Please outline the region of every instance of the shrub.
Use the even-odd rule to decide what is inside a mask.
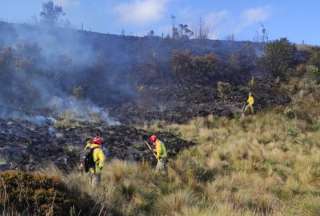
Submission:
[[[23,172],[11,171],[0,173],[0,211],[4,213],[9,212],[14,212],[25,215],[70,215],[75,214],[88,215],[92,214],[91,209],[94,205],[94,202],[86,195],[70,189],[57,177],[49,177],[39,174],[28,174]]]
[[[218,75],[218,70],[219,62],[217,58],[214,54],[209,54],[202,56],[193,56],[187,52],[183,53],[179,52],[173,54],[172,61],[172,67],[174,76],[180,84],[187,85],[192,84],[190,83],[197,84],[207,84],[205,85],[211,84],[213,79]]]
[[[231,93],[232,87],[230,83],[224,82],[219,81],[217,84],[217,86],[218,96],[224,100],[226,99],[227,95]]]
[[[320,48],[314,48],[310,50],[311,54],[309,58],[308,64],[311,65],[313,65],[319,68],[320,66]]]
[[[290,43],[286,38],[283,38],[279,40],[276,40],[267,44],[265,48],[265,53],[261,60],[261,63],[264,68],[268,72],[269,72],[275,77],[286,78],[288,74],[288,70],[294,68],[297,62],[296,60],[297,50],[295,45]]]
[[[320,81],[320,70],[318,66],[314,65],[307,65],[306,69],[308,74],[312,76],[319,84]]]

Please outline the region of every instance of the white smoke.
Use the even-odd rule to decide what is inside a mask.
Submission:
[[[120,123],[109,116],[108,112],[102,108],[95,105],[91,102],[88,100],[79,100],[74,97],[70,96],[70,97],[63,98],[55,96],[49,101],[48,106],[49,107],[55,111],[58,115],[62,115],[66,113],[70,115],[74,120],[92,122],[101,121],[108,124],[109,125],[119,125]]]

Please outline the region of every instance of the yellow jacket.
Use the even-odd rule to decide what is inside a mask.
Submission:
[[[93,144],[89,142],[87,142],[85,149],[90,149],[94,148],[93,153],[93,159],[95,163],[95,170],[91,170],[91,172],[99,173],[102,169],[104,165],[105,159],[105,155],[101,147],[101,145]]]
[[[254,103],[254,97],[253,96],[249,96],[247,100],[247,103],[252,106]]]
[[[162,158],[166,158],[167,157],[167,153],[166,148],[163,142],[157,139],[155,143],[156,143],[156,147],[155,149],[156,155],[158,160]]]

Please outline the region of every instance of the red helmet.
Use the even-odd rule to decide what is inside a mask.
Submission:
[[[149,140],[154,143],[157,139],[157,136],[155,135],[153,135],[149,137]]]
[[[100,137],[97,136],[93,138],[92,142],[93,144],[102,145],[103,141],[104,140]]]

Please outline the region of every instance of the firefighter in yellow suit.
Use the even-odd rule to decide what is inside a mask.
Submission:
[[[157,160],[156,172],[159,172],[167,174],[167,153],[166,148],[163,142],[158,139],[156,135],[152,135],[149,139],[153,144],[155,149],[154,150],[156,154]]]
[[[105,155],[102,149],[103,140],[101,136],[99,135],[98,135],[91,140],[90,140],[86,143],[85,150],[91,150],[94,164],[95,165],[89,168],[90,176],[90,181],[92,186],[96,186],[100,184],[101,180],[101,172],[103,168],[105,160]]]
[[[244,113],[246,113],[248,109],[250,110],[251,114],[254,114],[254,107],[253,107],[255,100],[254,102],[254,98],[251,92],[249,92],[249,95],[247,100],[247,104],[244,110]]]

